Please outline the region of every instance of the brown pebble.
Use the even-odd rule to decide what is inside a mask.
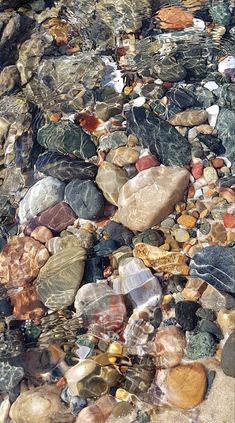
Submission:
[[[180,365],[169,369],[167,380],[167,388],[168,398],[171,404],[177,407],[184,409],[188,409],[196,406],[203,401],[206,389],[207,382],[206,371],[203,365],[199,363],[190,363],[192,364]]]
[[[185,215],[182,215],[177,219],[177,223],[187,228],[194,228],[195,224],[196,224],[197,220],[193,215],[183,214]]]
[[[44,226],[38,226],[32,231],[31,236],[32,237],[38,241],[42,243],[46,243],[47,242],[52,238],[53,238],[53,234],[51,230]]]
[[[217,317],[217,321],[220,327],[226,332],[235,330],[235,309],[230,310],[226,309],[221,309],[218,314]]]
[[[225,199],[228,203],[234,203],[235,201],[235,191],[234,193],[233,189],[229,188],[221,188],[219,192],[221,197]]]
[[[211,161],[211,162],[214,168],[219,169],[224,166],[224,160],[220,158],[216,158]]]
[[[227,233],[225,228],[223,224],[221,223],[216,222],[212,224],[210,234],[213,242],[216,242],[220,244],[224,244],[227,240]]]

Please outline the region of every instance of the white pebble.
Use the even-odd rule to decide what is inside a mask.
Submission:
[[[144,105],[146,100],[145,97],[141,96],[137,98],[135,98],[132,102],[132,103],[135,107],[139,107],[143,106],[143,103]]]
[[[216,168],[210,167],[206,167],[208,168],[204,168],[203,175],[205,179],[208,184],[213,183],[215,183],[218,179],[218,175],[215,169]]]
[[[213,128],[215,128],[219,112],[219,106],[216,104],[214,104],[206,109],[206,110],[208,114],[208,119],[209,125]]]
[[[208,89],[209,91],[213,91],[217,89],[218,87],[217,83],[213,81],[208,81],[205,85],[204,83],[204,87]]]
[[[220,62],[219,63],[218,67],[218,71],[223,74],[226,69],[234,69],[235,67],[235,57],[233,56],[227,56],[225,59]]]

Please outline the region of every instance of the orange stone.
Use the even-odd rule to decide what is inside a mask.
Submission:
[[[203,172],[203,164],[201,163],[196,163],[192,165],[191,172],[193,176],[196,180],[200,178],[202,176]]]
[[[183,214],[177,220],[177,222],[178,224],[183,226],[187,228],[194,228],[196,224],[197,220],[196,217],[192,216],[193,215]]]
[[[221,188],[219,192],[221,197],[222,197],[229,203],[235,203],[235,191],[234,193],[233,189],[229,188]]]
[[[41,319],[45,314],[46,309],[41,301],[39,300],[38,295],[34,286],[27,288],[15,293],[15,294],[10,297],[11,302],[14,308],[13,310],[13,314],[17,319],[22,320],[32,320],[36,323],[39,323]]]
[[[179,365],[175,367],[169,369],[167,380],[167,389],[168,399],[171,404],[177,407],[184,409],[188,409],[194,407],[198,405],[203,401],[206,390],[207,382],[206,370],[202,364],[194,362],[194,363],[183,365]]]
[[[211,161],[211,162],[214,168],[219,169],[224,166],[224,160],[220,158],[216,158]]]
[[[32,237],[38,241],[42,243],[45,243],[49,241],[49,239],[53,238],[53,234],[51,230],[44,226],[38,226],[32,231],[31,236]]]
[[[235,228],[235,216],[229,213],[225,212],[224,215],[223,219],[225,227],[230,228]]]
[[[187,27],[189,27],[193,25],[193,17],[192,13],[189,12],[180,7],[176,6],[171,6],[169,7],[164,7],[154,15],[155,19],[156,19],[161,22],[160,23],[160,27],[163,29],[183,29]]]

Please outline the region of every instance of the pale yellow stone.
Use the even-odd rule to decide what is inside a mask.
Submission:
[[[217,317],[217,321],[220,326],[224,332],[232,331],[235,330],[235,309],[227,310],[229,309],[221,309],[218,314]]]
[[[124,146],[116,149],[110,150],[106,157],[106,161],[111,162],[116,165],[122,167],[129,164],[134,164],[138,160],[140,153],[134,148]]]
[[[174,209],[175,204],[183,199],[184,192],[188,185],[190,174],[186,169],[174,166],[170,167],[160,166],[144,170],[130,180],[121,188],[118,200],[118,216],[121,223],[130,229],[136,231],[143,231],[159,223],[167,217]]]
[[[104,196],[107,200],[109,202],[114,205],[117,205],[118,201],[119,194],[122,187],[128,180],[128,176],[126,171],[115,165],[106,161],[105,161],[98,167],[98,172],[96,178],[96,182],[98,186],[102,191]]]

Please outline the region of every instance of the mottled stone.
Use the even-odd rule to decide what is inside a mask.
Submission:
[[[54,177],[62,181],[68,181],[74,179],[85,180],[90,179],[94,179],[96,175],[98,170],[96,165],[79,159],[72,159],[68,156],[49,151],[39,156],[35,164],[37,170],[46,175]]]
[[[225,156],[231,160],[232,161],[234,161],[235,157],[235,147],[233,142],[235,134],[235,128],[233,124],[233,123],[235,119],[235,111],[224,108],[223,107],[220,111],[217,121],[216,128],[217,129],[219,138],[221,139],[225,148]]]
[[[104,208],[104,199],[102,194],[96,186],[93,181],[85,181],[73,180],[66,186],[65,193],[65,199],[78,217],[85,219],[89,219],[94,220],[98,218],[103,216]]]
[[[69,247],[64,249],[51,257],[41,271],[37,279],[37,291],[42,302],[49,308],[53,310],[58,310],[67,307],[73,303],[77,290],[82,280],[84,269],[86,255],[85,250],[81,247],[75,246],[77,247]]]
[[[44,226],[39,226],[33,230],[31,234],[31,237],[42,243],[45,243],[49,241],[53,236],[51,230]]]
[[[191,301],[178,301],[175,307],[175,316],[177,320],[177,321],[184,330],[192,330],[196,327],[198,319],[196,313],[197,309],[199,308],[199,304],[195,302]]]
[[[148,169],[143,171],[127,182],[122,188],[119,195],[118,204],[118,215],[122,224],[132,230],[143,231],[160,222],[166,218],[173,210],[174,205],[178,202],[181,201],[189,180],[189,172],[185,169],[181,169],[177,167],[167,167],[162,166]]]
[[[4,393],[12,391],[19,383],[23,378],[24,376],[24,371],[22,367],[18,367],[12,366],[7,362],[5,362],[1,361],[0,366],[0,391]]]
[[[136,135],[141,145],[146,148],[149,148],[152,153],[157,156],[161,163],[168,166],[172,166],[176,165],[183,166],[189,164],[191,157],[191,147],[186,138],[181,135],[172,125],[158,117],[158,116],[149,110],[143,107],[134,107],[128,114],[127,124],[128,132]]]
[[[106,200],[112,204],[117,205],[118,201],[119,193],[122,187],[128,180],[128,176],[127,172],[116,165],[105,161],[99,166],[98,172],[96,178],[96,182],[98,186],[101,190]]]
[[[169,119],[169,123],[175,126],[179,125],[180,126],[193,126],[191,127],[205,123],[207,121],[208,115],[206,111],[202,109],[191,109],[189,110],[177,113],[172,117]]]
[[[110,150],[106,157],[107,161],[112,163],[115,165],[122,167],[129,164],[135,164],[139,157],[139,152],[134,148],[129,147],[125,146],[126,147],[120,147],[113,150]]]
[[[217,342],[220,342],[223,338],[224,337],[222,332],[219,326],[215,323],[205,319],[202,319],[198,324],[198,328],[202,333],[205,332],[206,332],[210,334],[214,337]]]
[[[178,106],[182,109],[185,109],[194,105],[196,100],[193,94],[188,92],[185,90],[178,88],[174,88],[176,89],[171,89],[167,91],[166,95],[170,102]]]
[[[227,240],[227,233],[225,227],[222,223],[220,223],[216,222],[212,224],[210,234],[212,238],[212,241],[217,243],[220,244],[224,244]]]
[[[228,338],[223,348],[221,359],[221,366],[224,372],[227,376],[234,377],[235,379],[235,332],[233,332]]]
[[[207,381],[206,375],[206,371],[203,365],[199,363],[193,363],[191,364],[181,365],[171,368],[168,373],[167,382],[167,395],[170,402],[173,405],[180,408],[186,409],[194,407],[201,403],[203,401],[206,389]]]
[[[5,246],[0,254],[0,273],[1,283],[7,284],[7,288],[15,288],[27,285],[34,280],[37,276],[41,267],[45,265],[49,257],[49,252],[42,244],[30,237],[23,237],[13,236]]]
[[[221,291],[224,291],[230,293],[235,293],[234,269],[235,257],[235,249],[230,247],[220,246],[210,246],[205,248],[201,251],[194,255],[190,263],[191,271],[191,275],[198,277],[204,280],[209,284]]]
[[[14,306],[13,313],[16,319],[23,320],[31,320],[37,323],[39,323],[41,319],[45,314],[46,309],[43,304],[39,299],[35,288],[34,286],[22,290],[13,294],[11,298],[12,305]]]
[[[50,207],[63,200],[65,184],[50,176],[47,177],[40,180],[31,187],[25,196],[21,201],[19,207],[19,219],[21,224],[25,223],[38,214]]]
[[[224,332],[230,331],[234,331],[235,329],[235,309],[230,310],[226,309],[221,309],[218,313],[217,318],[217,322]]]
[[[214,183],[218,180],[218,176],[216,171],[217,170],[212,167],[206,167],[203,172],[203,176],[208,184]]]
[[[66,202],[60,202],[55,205],[49,208],[43,212],[38,216],[32,219],[26,227],[25,232],[27,234],[31,234],[33,230],[39,226],[44,226],[55,232],[60,232],[67,228],[68,226],[73,224],[77,217],[71,208]]]
[[[205,357],[210,357],[214,355],[216,347],[215,341],[212,335],[207,332],[198,332],[200,333],[189,335],[188,334],[187,340],[187,344],[186,353],[187,357],[194,360]]]
[[[117,131],[110,133],[107,135],[102,136],[99,141],[99,149],[101,149],[103,151],[107,151],[111,149],[115,149],[119,147],[127,144],[128,140],[126,133],[123,131]]]
[[[49,150],[64,154],[68,154],[71,153],[80,158],[84,160],[96,155],[96,148],[90,137],[82,128],[77,126],[70,122],[60,121],[58,122],[52,122],[48,125],[43,127],[38,131],[37,138],[38,143]]]
[[[180,329],[174,326],[170,326],[168,327],[162,328],[158,330],[154,342],[154,354],[155,360],[157,367],[165,368],[172,367],[176,366],[176,365],[180,364],[184,354],[184,349],[186,346],[186,342],[184,334]]]

